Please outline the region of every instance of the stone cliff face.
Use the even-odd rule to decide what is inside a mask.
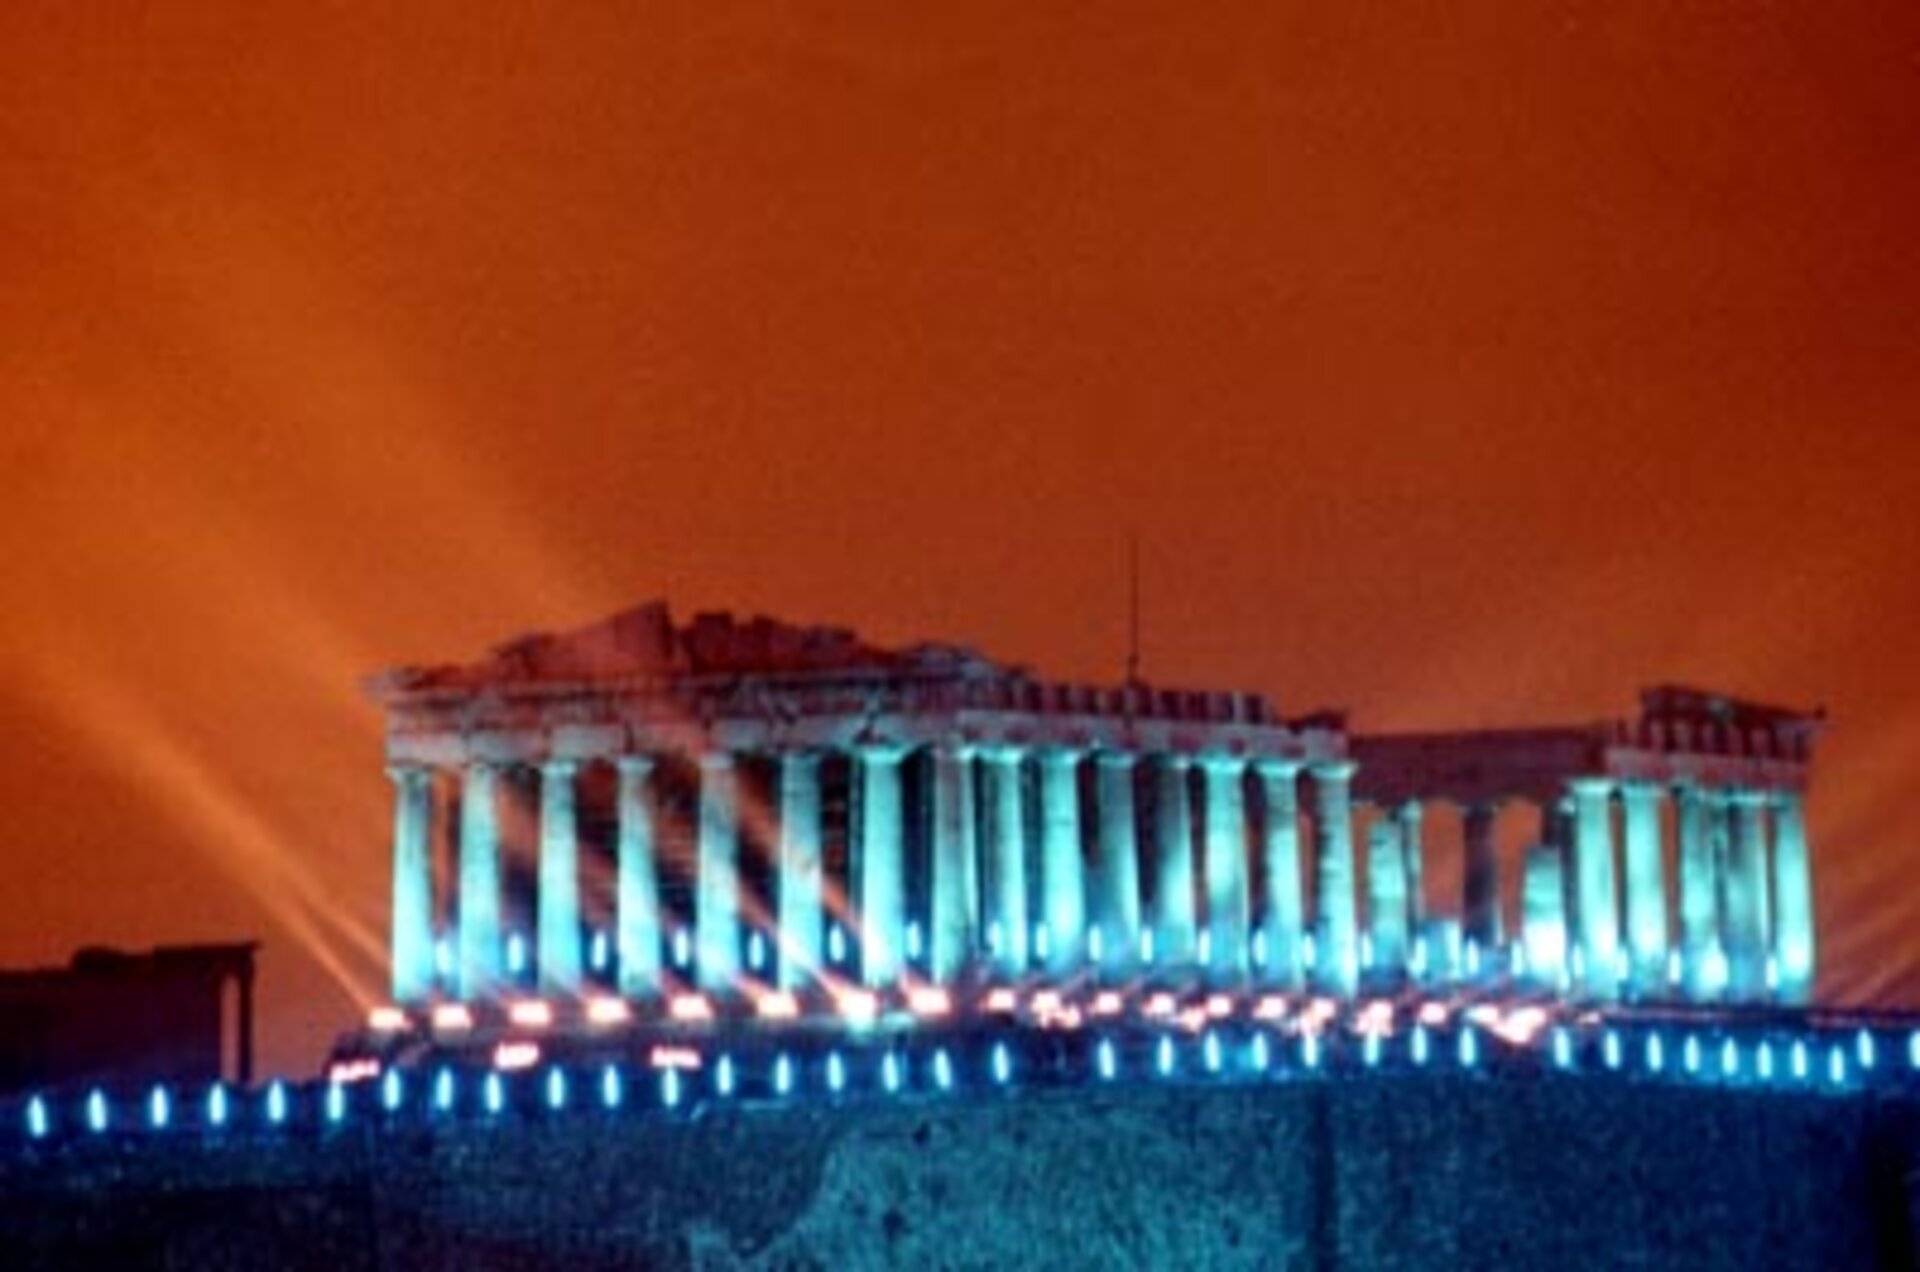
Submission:
[[[434,1128],[416,1125],[202,1139],[183,1133],[12,1150],[0,1164],[0,1263],[9,1268],[828,1268],[1173,1267],[1346,1269],[1675,1267],[1712,1269],[1913,1267],[1920,1181],[1920,1108],[1907,1100],[1677,1089],[1603,1080],[1423,1076],[1269,1086],[1028,1093],[768,1109],[709,1109],[685,1119],[588,1112]]]

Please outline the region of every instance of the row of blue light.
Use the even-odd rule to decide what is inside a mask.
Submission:
[[[1744,1048],[1732,1037],[1710,1040],[1688,1033],[1674,1050],[1667,1035],[1651,1030],[1633,1038],[1609,1028],[1598,1039],[1600,1069],[1723,1080],[1847,1086],[1852,1078],[1879,1068],[1879,1042],[1871,1031],[1861,1029],[1851,1041],[1761,1040]],[[199,1124],[208,1131],[220,1131],[233,1121],[243,1101],[256,1100],[266,1126],[282,1127],[293,1113],[294,1090],[278,1080],[252,1096],[216,1084],[205,1091]],[[1239,1072],[1266,1075],[1278,1061],[1276,1036],[1257,1030],[1245,1042]],[[163,1131],[185,1122],[168,1087],[156,1086],[145,1099],[145,1129]],[[430,1077],[425,1098],[432,1113],[449,1115],[457,1108],[459,1074],[443,1068]],[[1161,1033],[1151,1048],[1150,1074],[1170,1079],[1184,1071],[1177,1036]],[[774,1058],[767,1081],[775,1097],[790,1097],[800,1089],[804,1066],[783,1052]],[[926,1089],[951,1092],[957,1084],[957,1065],[947,1048],[934,1049],[923,1070]],[[1197,1043],[1200,1071],[1212,1077],[1229,1072],[1227,1043],[1216,1030],[1204,1032]],[[898,1094],[908,1087],[909,1061],[896,1050],[882,1053],[875,1080],[882,1093]],[[1468,1024],[1453,1035],[1452,1060],[1460,1069],[1475,1069],[1483,1063],[1482,1031]],[[320,1088],[319,1117],[329,1127],[345,1123],[353,1106],[347,1086],[328,1084]],[[576,1100],[569,1071],[555,1066],[541,1076],[541,1099],[557,1112]],[[1112,1037],[1100,1037],[1093,1047],[1092,1075],[1101,1083],[1116,1081],[1122,1073],[1121,1053]],[[708,1071],[710,1092],[718,1099],[733,1099],[741,1085],[736,1060],[723,1053]],[[84,1100],[80,1116],[86,1131],[102,1135],[116,1126],[105,1092],[95,1089]],[[1422,1024],[1405,1033],[1405,1059],[1418,1069],[1436,1062],[1436,1036]],[[625,1103],[629,1078],[618,1066],[600,1069],[596,1085],[599,1104],[612,1110]],[[1555,1069],[1573,1072],[1581,1067],[1573,1033],[1558,1027],[1550,1035],[1547,1053]],[[480,1107],[490,1116],[506,1109],[508,1075],[492,1070],[480,1077]],[[658,1071],[659,1104],[671,1110],[685,1102],[691,1080],[675,1067]],[[30,1140],[44,1140],[55,1130],[52,1108],[38,1095],[25,1106],[24,1128]],[[377,1083],[378,1106],[390,1116],[405,1108],[406,1078],[391,1069]],[[1294,1038],[1301,1071],[1320,1071],[1327,1060],[1323,1036],[1309,1031]],[[821,1085],[830,1096],[846,1092],[850,1079],[848,1060],[832,1050],[821,1065]],[[990,1048],[986,1072],[993,1086],[1008,1086],[1015,1076],[1015,1057],[1002,1041]],[[1360,1064],[1374,1070],[1385,1063],[1388,1040],[1373,1032],[1360,1037]],[[1920,1030],[1908,1040],[1907,1070],[1920,1074]]]

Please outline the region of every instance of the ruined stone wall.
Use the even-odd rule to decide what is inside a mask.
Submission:
[[[1909,1268],[1913,1263],[1920,1108],[1884,1099],[1689,1089],[1596,1078],[1423,1075],[1271,1085],[1010,1093],[758,1109],[707,1109],[692,1118],[592,1111],[431,1128],[364,1126],[328,1133],[81,1140],[0,1152],[0,1264],[8,1268],[922,1268],[1074,1267],[1392,1269],[1437,1268]]]

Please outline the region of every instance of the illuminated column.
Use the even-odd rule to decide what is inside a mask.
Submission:
[[[497,769],[491,764],[479,762],[468,765],[462,789],[458,913],[457,963],[460,997],[474,1000],[492,993],[500,980],[502,959],[500,846],[497,815]]]
[[[394,827],[391,930],[391,994],[396,1003],[412,1003],[428,997],[433,987],[434,956],[432,868],[429,844],[432,792],[430,770],[412,765],[394,765],[387,770],[396,787]]]
[[[1401,825],[1395,819],[1383,816],[1369,825],[1366,882],[1373,969],[1397,974],[1406,967],[1408,949],[1408,866]]]
[[[992,895],[989,907],[989,926],[996,939],[995,965],[1005,974],[1023,975],[1028,966],[1030,922],[1027,892],[1026,846],[1026,824],[1024,812],[1022,749],[1011,745],[998,745],[984,749],[988,854],[992,877]]]
[[[1134,754],[1108,750],[1096,754],[1096,797],[1099,813],[1099,841],[1105,897],[1101,919],[1104,936],[1102,959],[1109,966],[1125,968],[1132,963],[1141,931],[1138,830],[1134,788]]]
[[[1661,788],[1650,781],[1623,782],[1621,792],[1624,808],[1626,923],[1633,988],[1640,993],[1659,993],[1665,984],[1667,951],[1667,901],[1662,862],[1660,810]]]
[[[1155,926],[1156,959],[1168,965],[1192,964],[1196,956],[1196,894],[1193,835],[1188,778],[1190,762],[1186,756],[1162,755],[1157,762],[1157,798],[1156,837],[1158,849]]]
[[[1524,863],[1522,905],[1522,938],[1529,974],[1535,980],[1549,983],[1558,982],[1566,966],[1568,937],[1566,915],[1565,857],[1560,845],[1547,842],[1532,845],[1527,850]]]
[[[1085,950],[1085,904],[1078,778],[1079,750],[1052,747],[1039,753],[1041,775],[1043,916],[1048,932],[1047,966],[1055,972],[1069,971],[1080,963]]]
[[[1733,830],[1725,888],[1726,908],[1726,945],[1732,994],[1744,1000],[1758,999],[1765,994],[1765,962],[1768,945],[1768,858],[1765,817],[1768,800],[1766,792],[1742,789],[1732,793]]]
[[[933,827],[929,967],[932,979],[939,983],[956,979],[970,959],[975,947],[976,908],[969,903],[976,858],[974,793],[970,749],[942,746],[933,751]]]
[[[1263,784],[1266,819],[1264,829],[1266,904],[1264,923],[1267,945],[1266,980],[1278,985],[1297,988],[1303,980],[1302,951],[1303,915],[1297,792],[1297,778],[1303,767],[1299,761],[1266,759],[1254,761],[1255,772]]]
[[[1463,902],[1464,936],[1484,951],[1497,946],[1503,939],[1501,916],[1496,832],[1499,808],[1495,803],[1468,805],[1462,812],[1464,857],[1463,874]]]
[[[1407,899],[1407,919],[1409,939],[1417,938],[1423,930],[1425,918],[1424,891],[1424,862],[1423,809],[1419,800],[1407,800],[1396,811],[1401,847],[1405,864]]]
[[[633,996],[658,994],[662,986],[662,938],[654,840],[654,828],[645,796],[645,782],[653,764],[649,756],[629,755],[618,757],[616,880],[616,917],[620,991]]]
[[[1610,779],[1587,777],[1568,782],[1574,803],[1576,893],[1585,990],[1596,996],[1611,997],[1618,991],[1619,912],[1609,800],[1613,784]]]
[[[778,885],[778,986],[789,991],[803,987],[822,964],[822,886],[820,756],[815,752],[793,749],[780,754],[780,847]]]
[[[1815,972],[1815,930],[1809,856],[1802,798],[1798,791],[1775,792],[1774,896],[1775,918],[1774,942],[1779,973],[1779,996],[1786,1002],[1803,1003],[1811,998]]]
[[[540,833],[537,926],[538,981],[543,992],[575,992],[580,983],[581,953],[576,817],[574,780],[578,765],[573,760],[555,759],[541,765]]]
[[[1201,757],[1205,794],[1205,870],[1212,979],[1226,984],[1244,981],[1248,968],[1248,938],[1250,904],[1248,880],[1248,848],[1244,802],[1245,760],[1231,755],[1212,754]]]
[[[1714,973],[1720,955],[1717,926],[1718,904],[1712,833],[1712,807],[1708,792],[1692,784],[1680,787],[1677,820],[1679,834],[1680,936],[1687,996],[1697,1001],[1716,997],[1721,988]]]
[[[738,901],[737,878],[738,830],[734,757],[726,751],[704,751],[699,758],[700,777],[695,916],[696,980],[708,992],[728,993],[734,988],[739,968]]]
[[[1319,763],[1312,767],[1317,803],[1315,822],[1317,885],[1318,979],[1332,988],[1352,993],[1358,982],[1358,961],[1353,829],[1350,784],[1358,765],[1350,760]]]
[[[859,921],[861,932],[862,980],[871,987],[889,983],[898,975],[905,934],[905,899],[902,832],[904,824],[900,765],[908,750],[903,746],[883,744],[862,744],[856,748],[861,784]]]

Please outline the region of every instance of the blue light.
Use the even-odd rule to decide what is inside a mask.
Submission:
[[[735,1089],[735,1067],[730,1055],[722,1055],[718,1060],[715,1067],[715,1088],[718,1095],[723,1098],[731,1097]]]
[[[1363,1063],[1370,1068],[1377,1067],[1380,1060],[1382,1044],[1378,1031],[1370,1030],[1363,1037],[1362,1047]]]
[[[838,1051],[829,1053],[826,1064],[826,1080],[829,1091],[834,1094],[838,1094],[844,1090],[846,1078],[844,1060]]]
[[[329,1083],[325,1099],[325,1113],[329,1123],[336,1124],[343,1122],[346,1112],[346,1092],[341,1083]]]
[[[1646,1065],[1648,1071],[1658,1073],[1664,1068],[1664,1047],[1659,1034],[1649,1034],[1646,1041],[1645,1053]]]
[[[1011,1058],[1005,1043],[996,1043],[992,1052],[991,1061],[993,1078],[997,1084],[1005,1085],[1011,1078]]]
[[[1034,927],[1032,941],[1032,953],[1034,958],[1038,960],[1045,960],[1049,955],[1049,931],[1046,922],[1039,922]]]
[[[266,1113],[269,1123],[276,1126],[282,1124],[286,1119],[288,1109],[286,1088],[283,1083],[277,1080],[269,1085],[266,1097]]]
[[[749,934],[747,953],[748,965],[751,970],[760,970],[764,965],[766,958],[766,943],[763,935],[759,930],[755,930]]]
[[[1250,1059],[1252,1066],[1256,1072],[1264,1073],[1268,1071],[1271,1062],[1270,1047],[1266,1033],[1255,1033],[1250,1046]]]
[[[897,1093],[901,1085],[901,1068],[898,1056],[889,1050],[882,1059],[882,1084],[885,1091],[889,1094]]]
[[[1858,1063],[1863,1070],[1870,1070],[1875,1067],[1877,1058],[1877,1048],[1874,1034],[1862,1027],[1857,1036],[1857,1049]]]
[[[591,938],[589,959],[591,968],[597,972],[604,972],[608,966],[610,954],[610,944],[606,931],[596,930]]]
[[[1482,958],[1481,947],[1477,939],[1469,939],[1465,941],[1462,960],[1466,975],[1470,977],[1478,976],[1481,970],[1481,962]]]
[[[1317,1069],[1320,1061],[1320,1046],[1318,1034],[1313,1032],[1309,1032],[1301,1035],[1301,1050],[1303,1064],[1309,1069]]]
[[[110,1122],[108,1104],[104,1093],[95,1088],[89,1095],[86,1104],[86,1117],[88,1128],[96,1134],[105,1132]]]
[[[907,924],[906,933],[906,950],[908,959],[917,959],[921,957],[922,951],[922,934],[920,925],[917,920],[912,920]]]
[[[507,939],[506,954],[507,971],[510,975],[517,976],[524,974],[527,969],[527,956],[526,941],[520,933],[510,933]]]
[[[1423,932],[1415,941],[1410,960],[1410,971],[1415,978],[1424,978],[1429,970],[1429,961],[1430,957],[1428,936]]]
[[[441,982],[451,982],[454,972],[454,957],[452,944],[449,938],[442,936],[434,942],[434,960],[436,973]]]
[[[381,1085],[382,1089],[382,1103],[387,1112],[391,1113],[397,1111],[401,1105],[403,1094],[402,1078],[398,1071],[390,1069],[383,1076]]]
[[[1517,978],[1526,976],[1528,972],[1527,954],[1523,942],[1515,941],[1510,945],[1508,962],[1510,974]]]
[[[504,1082],[498,1071],[487,1073],[483,1085],[483,1101],[486,1112],[490,1114],[497,1114],[501,1112],[504,1104]]]
[[[436,1075],[434,1087],[434,1103],[437,1109],[443,1112],[451,1110],[454,1101],[455,1089],[453,1073],[443,1068]]]
[[[1806,1047],[1803,1041],[1796,1040],[1793,1044],[1790,1055],[1790,1066],[1793,1078],[1797,1080],[1803,1080],[1807,1077],[1808,1069],[1808,1056]]]
[[[1003,940],[1002,928],[999,919],[990,920],[986,929],[985,940],[988,953],[996,958],[1000,956]]]
[[[1208,967],[1212,966],[1212,944],[1210,930],[1202,929],[1198,935],[1197,944],[1197,956],[1199,963],[1203,966]]]
[[[565,1107],[567,1099],[567,1083],[565,1072],[556,1066],[548,1070],[545,1085],[546,1102],[550,1110],[557,1111]]]
[[[1470,1068],[1477,1066],[1479,1056],[1479,1047],[1476,1029],[1469,1025],[1462,1028],[1458,1041],[1458,1059],[1461,1067]]]
[[[1737,1043],[1730,1038],[1724,1041],[1721,1052],[1721,1068],[1722,1076],[1728,1078],[1737,1077],[1739,1070],[1739,1055]]]
[[[1756,1053],[1756,1068],[1757,1076],[1763,1080],[1771,1080],[1774,1073],[1774,1063],[1773,1050],[1771,1042],[1763,1040],[1758,1046]]]
[[[1685,1039],[1683,1046],[1683,1064],[1688,1074],[1695,1074],[1699,1071],[1701,1056],[1701,1050],[1698,1038],[1690,1034]]]
[[[793,1066],[789,1056],[783,1053],[777,1057],[774,1070],[774,1088],[777,1095],[784,1096],[790,1094],[793,1088]]]
[[[1847,1077],[1847,1059],[1845,1050],[1841,1045],[1836,1044],[1830,1049],[1829,1062],[1829,1077],[1831,1082],[1836,1085],[1844,1083]]]
[[[1683,962],[1681,953],[1677,949],[1669,952],[1667,959],[1667,979],[1670,986],[1678,986],[1681,982],[1683,974]]]
[[[1317,964],[1317,941],[1315,935],[1311,932],[1302,933],[1300,945],[1303,967],[1309,971],[1314,969]]]
[[[1097,965],[1103,961],[1103,936],[1101,930],[1095,925],[1087,930],[1086,937],[1087,956],[1090,963]]]
[[[1144,928],[1140,934],[1140,953],[1142,963],[1151,966],[1155,961],[1155,937],[1152,928]]]
[[[229,1114],[229,1101],[226,1089],[223,1085],[216,1083],[209,1089],[206,1100],[206,1120],[211,1127],[218,1128],[226,1124]]]
[[[1622,1062],[1622,1047],[1620,1038],[1616,1031],[1610,1028],[1605,1033],[1603,1039],[1603,1061],[1608,1070],[1618,1070]]]
[[[661,1099],[664,1107],[670,1109],[677,1108],[681,1099],[681,1081],[678,1069],[669,1067],[662,1071],[661,1082]]]
[[[26,1125],[29,1136],[36,1140],[45,1138],[50,1131],[50,1119],[47,1105],[42,1097],[36,1095],[29,1102],[26,1112]]]
[[[1917,1030],[1910,1035],[1908,1046],[1908,1056],[1910,1069],[1920,1070],[1920,1030]]]
[[[672,959],[676,967],[684,969],[689,965],[691,956],[690,945],[690,937],[688,931],[684,926],[675,931],[672,940]]]
[[[1102,1038],[1096,1047],[1096,1069],[1099,1076],[1103,1081],[1111,1081],[1117,1076],[1117,1059],[1115,1049],[1110,1039]]]
[[[1216,1074],[1220,1071],[1222,1059],[1220,1042],[1217,1034],[1210,1030],[1205,1035],[1203,1041],[1203,1062],[1207,1072]]]
[[[1359,958],[1362,969],[1371,970],[1374,963],[1374,951],[1372,938],[1370,933],[1362,933],[1359,940]]]
[[[1163,1035],[1159,1040],[1156,1047],[1156,1069],[1160,1076],[1165,1077],[1171,1076],[1174,1070],[1175,1056],[1172,1038]]]
[[[1561,1069],[1569,1069],[1572,1064],[1572,1049],[1570,1033],[1563,1027],[1556,1027],[1553,1032],[1552,1047],[1555,1066]]]
[[[935,1052],[933,1063],[933,1073],[936,1086],[942,1091],[950,1091],[953,1085],[953,1071],[950,1059],[945,1049],[941,1049]]]
[[[1416,1066],[1423,1066],[1427,1063],[1430,1052],[1430,1040],[1425,1024],[1416,1024],[1411,1032],[1409,1042],[1411,1059]]]
[[[148,1104],[149,1124],[155,1130],[165,1129],[169,1123],[171,1115],[170,1099],[165,1087],[155,1086],[150,1093]]]
[[[601,1075],[600,1090],[603,1107],[610,1110],[619,1107],[623,1098],[623,1086],[620,1074],[616,1067],[610,1064],[604,1067]]]
[[[1268,961],[1268,943],[1265,929],[1261,928],[1254,932],[1252,940],[1252,961],[1255,967],[1265,968]]]
[[[829,962],[840,964],[846,962],[846,938],[844,930],[837,922],[829,926],[827,945]]]

